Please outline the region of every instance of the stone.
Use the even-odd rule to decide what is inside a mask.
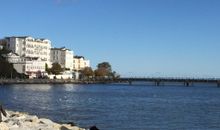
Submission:
[[[76,125],[75,124],[71,122],[72,123],[64,124],[59,124],[52,121],[48,119],[42,118],[39,119],[37,116],[33,115],[29,115],[25,113],[16,112],[10,111],[6,111],[8,112],[8,116],[6,120],[4,122],[0,123],[0,130],[86,130],[72,125]]]
[[[96,126],[92,126],[92,128],[91,126],[89,130],[99,130]]]
[[[28,122],[33,122],[37,123],[39,121],[37,116],[29,116],[24,120]]]
[[[40,121],[39,122],[43,124],[45,124],[52,125],[53,123],[51,120],[43,118],[42,118],[38,120]]]
[[[9,129],[6,123],[2,122],[0,124],[0,130],[9,130]]]

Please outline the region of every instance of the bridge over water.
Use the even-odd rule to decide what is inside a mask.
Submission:
[[[125,78],[120,78],[115,80],[115,82],[122,83],[127,83],[131,84],[135,82],[150,82],[154,84],[156,86],[161,86],[165,84],[166,83],[177,83],[181,84],[185,86],[192,86],[196,83],[213,84],[218,85],[216,86],[220,87],[220,79],[214,78],[152,78],[154,77],[150,78],[129,78],[123,77]]]

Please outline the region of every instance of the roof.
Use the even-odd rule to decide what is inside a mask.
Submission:
[[[12,36],[10,37],[5,37],[6,39],[11,38],[23,38],[21,39],[31,38],[35,40],[33,41],[41,40],[39,41],[49,40],[45,38],[34,38],[30,36]]]
[[[74,56],[74,58],[79,59],[81,58],[86,59],[82,56],[76,56],[78,55]]]
[[[66,50],[71,51],[71,50],[64,47],[60,47],[62,48],[51,48],[51,50],[64,50],[65,51]]]

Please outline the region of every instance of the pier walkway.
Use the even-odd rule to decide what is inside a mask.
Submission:
[[[116,81],[114,82],[123,83],[127,83],[132,84],[134,82],[153,82],[155,86],[160,86],[164,84],[165,83],[179,83],[185,86],[193,86],[193,84],[198,83],[207,83],[205,84],[209,83],[216,84],[219,88],[220,86],[220,79],[210,78],[120,78],[113,81]]]

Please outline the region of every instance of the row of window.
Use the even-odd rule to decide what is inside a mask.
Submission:
[[[26,47],[31,48],[35,48],[44,49],[48,49],[47,46],[43,46],[30,44],[27,44]]]
[[[42,55],[47,55],[47,52],[43,52],[39,50],[40,51],[27,50],[26,49],[26,53],[29,54]]]
[[[41,70],[46,68],[42,66],[26,66],[27,69],[30,70],[28,69],[35,70]]]

